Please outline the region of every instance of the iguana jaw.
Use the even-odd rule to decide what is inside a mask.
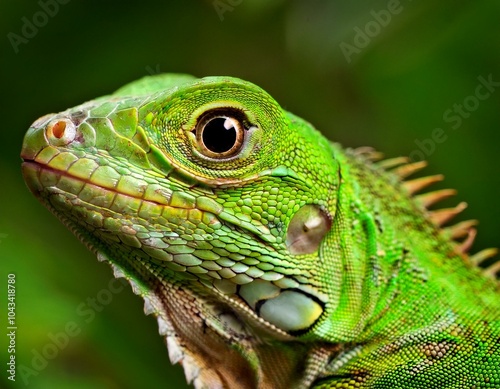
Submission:
[[[219,388],[223,387],[240,388],[254,387],[271,388],[287,388],[289,384],[281,378],[305,374],[311,381],[318,373],[312,369],[300,373],[300,366],[304,365],[309,358],[316,359],[328,349],[336,346],[330,345],[320,352],[317,347],[294,341],[294,338],[284,333],[271,335],[271,328],[248,309],[243,301],[235,306],[234,299],[219,293],[217,300],[201,286],[197,288],[190,287],[172,277],[166,279],[164,274],[160,283],[155,270],[142,258],[125,262],[118,260],[121,256],[116,253],[110,253],[108,248],[100,240],[92,239],[89,233],[59,210],[41,192],[48,189],[42,189],[39,177],[43,174],[58,174],[62,173],[34,162],[27,161],[22,164],[23,173],[30,188],[39,200],[102,261],[106,262],[112,267],[114,276],[118,278],[125,278],[131,285],[134,292],[142,297],[145,303],[144,310],[146,314],[152,314],[157,318],[160,335],[165,337],[171,363],[180,363],[184,369],[188,383],[193,383],[196,388]],[[261,323],[251,327],[245,323]],[[274,367],[271,371],[265,367]],[[279,347],[273,346],[279,343]]]
[[[170,231],[157,225],[149,227],[157,234],[162,233],[162,240],[145,237],[140,228],[141,212],[136,209],[161,209],[156,214],[176,214],[180,217],[172,222],[192,222],[184,208],[170,206],[167,198],[162,204],[148,199],[140,199],[121,192],[94,184],[92,180],[82,179],[64,171],[33,161],[25,161],[22,167],[26,182],[35,196],[58,215],[63,215],[81,230],[97,235],[104,244],[111,247],[119,242],[126,253],[125,258],[129,255],[137,256],[148,266],[167,268],[163,278],[196,281],[197,271],[190,271],[187,254],[192,253],[191,259],[197,263],[190,263],[193,267],[208,266],[201,261],[207,253],[202,254],[185,246],[187,242],[176,232],[174,224]],[[291,320],[299,320],[298,313],[294,315],[290,309],[296,299],[300,317],[311,317],[312,324],[322,312],[321,301],[299,289],[297,283],[289,281],[285,293],[277,286],[266,280],[255,280],[251,283],[229,283],[223,279],[215,280],[202,276],[200,287],[207,286],[209,291],[244,316],[262,330],[280,339],[294,339],[278,327],[289,326],[293,332]],[[277,327],[262,319],[266,316],[273,323],[273,317],[290,318]],[[93,198],[86,194],[82,197],[83,191],[92,192]],[[224,273],[224,268],[219,267],[220,271]],[[219,222],[213,217],[214,224]],[[140,204],[134,207],[130,203]],[[261,310],[261,317],[256,315]],[[67,212],[71,209],[78,212]],[[242,264],[243,269],[249,267]],[[212,282],[217,286],[212,287]]]

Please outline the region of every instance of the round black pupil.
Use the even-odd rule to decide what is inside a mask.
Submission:
[[[210,120],[204,127],[202,135],[203,142],[206,148],[212,152],[217,153],[221,153],[229,151],[235,144],[237,135],[237,131],[231,121],[227,121],[232,124],[229,129],[226,129],[225,125],[227,118],[219,117]]]

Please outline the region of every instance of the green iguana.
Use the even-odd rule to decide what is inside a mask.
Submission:
[[[455,193],[450,189],[415,195],[424,188],[442,179],[440,175],[403,180],[426,164],[401,158],[381,160],[380,154],[369,148],[347,149],[328,141],[306,121],[282,109],[266,92],[251,83],[228,77],[197,78],[176,74],[148,77],[125,86],[115,93],[35,121],[25,136],[22,151],[24,177],[32,193],[47,207],[100,259],[110,264],[116,277],[125,277],[145,302],[145,312],[157,316],[160,334],[165,337],[171,362],[182,364],[188,381],[200,388],[500,388],[500,287],[492,275],[499,270],[498,262],[485,270],[476,265],[496,252],[489,248],[469,257],[467,253],[475,234],[474,221],[465,221],[449,227],[442,227],[465,206],[431,211],[427,207]]]

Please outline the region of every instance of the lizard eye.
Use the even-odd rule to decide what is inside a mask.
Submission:
[[[214,110],[206,113],[200,117],[194,131],[199,149],[205,156],[218,159],[231,157],[237,154],[241,150],[245,136],[246,130],[243,123],[243,114],[235,110]]]

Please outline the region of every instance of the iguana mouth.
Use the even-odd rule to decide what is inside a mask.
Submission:
[[[132,200],[136,200],[145,201],[156,205],[168,207],[172,206],[169,201],[172,196],[172,191],[168,192],[163,188],[162,196],[156,196],[154,199],[149,197],[146,192],[144,197],[135,196],[129,193],[105,186],[90,179],[82,178],[70,173],[66,170],[60,170],[34,160],[24,159],[22,166],[22,170],[27,184],[32,191],[39,192],[50,187],[58,187],[61,191],[78,196],[84,186],[91,186],[92,190],[96,190],[101,192],[101,194],[107,193],[126,197]],[[107,208],[104,204],[89,203]],[[173,207],[177,209],[183,207]],[[60,180],[64,180],[63,184]]]

